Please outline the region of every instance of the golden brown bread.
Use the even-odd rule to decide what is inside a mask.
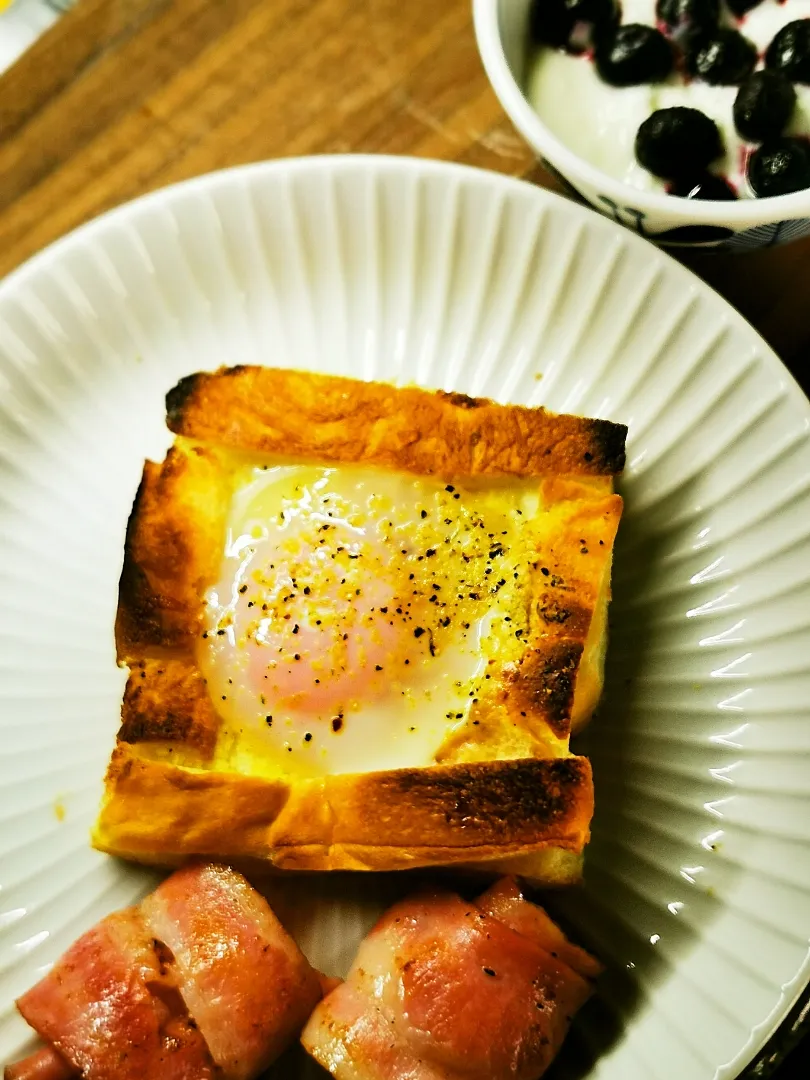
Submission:
[[[155,759],[140,755],[136,746],[120,743],[113,756],[106,783],[115,796],[106,802],[96,839],[103,848],[106,835],[114,836],[115,853],[139,860],[175,864],[202,852],[234,861],[268,860],[280,869],[392,870],[433,864],[449,865],[531,855],[563,864],[578,877],[580,854],[587,840],[593,801],[591,770],[586,758],[528,759],[320,777],[293,781],[177,767],[167,756]],[[156,850],[156,830],[150,814],[160,813],[160,848]],[[559,860],[561,852],[574,858]]]
[[[172,432],[216,445],[284,457],[367,464],[404,471],[445,477],[570,475],[611,477],[624,469],[626,428],[608,421],[555,414],[540,408],[499,405],[487,399],[283,369],[236,367],[212,374],[195,374],[184,379],[167,395],[167,420]]]
[[[128,524],[116,622],[117,658],[124,661],[169,649],[192,650],[204,589],[216,577],[221,557],[224,525],[232,493],[226,458],[212,448],[180,442],[171,448],[161,465],[147,461]]]
[[[130,666],[121,725],[93,843],[104,850],[148,862],[171,864],[195,855],[265,861],[286,869],[382,869],[459,863],[513,868],[550,885],[577,880],[594,802],[589,764],[568,751],[569,732],[588,717],[600,695],[612,548],[622,503],[612,491],[612,474],[624,464],[624,429],[616,425],[428,391],[268,369],[239,368],[185,379],[167,398],[170,425],[179,435],[161,466],[147,462],[127,532],[116,632],[119,661]],[[231,500],[234,470],[246,452],[382,466],[449,478],[510,475],[537,476],[543,512],[533,525],[538,557],[532,568],[526,635],[518,648],[495,659],[486,692],[464,723],[449,731],[432,767],[292,780],[286,776],[236,771],[218,742],[220,721],[195,660],[206,588],[216,579]]]

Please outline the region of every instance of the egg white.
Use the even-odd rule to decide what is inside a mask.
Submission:
[[[510,642],[517,651],[527,623],[527,567],[533,556],[527,526],[538,507],[537,485],[528,481],[461,485],[374,469],[254,464],[239,469],[219,579],[207,596],[198,658],[215,706],[223,721],[217,752],[218,764],[247,774],[310,776],[430,765],[452,728],[465,721],[493,662],[494,642]],[[308,641],[312,649],[293,653],[299,641]],[[328,651],[311,663],[320,642]]]

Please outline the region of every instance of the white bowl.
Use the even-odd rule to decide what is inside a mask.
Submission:
[[[12,1003],[89,924],[150,886],[151,874],[90,850],[88,838],[119,716],[122,674],[115,665],[113,630],[125,527],[145,457],[165,451],[164,394],[181,376],[225,363],[271,363],[438,387],[615,419],[629,424],[626,509],[616,553],[606,699],[586,738],[596,775],[597,807],[583,888],[563,892],[554,903],[609,966],[596,1000],[580,1015],[558,1068],[597,1056],[588,1080],[732,1080],[796,1005],[810,973],[810,563],[810,406],[774,354],[725,302],[665,254],[604,218],[534,186],[484,172],[435,162],[360,156],[279,161],[202,177],[120,208],[53,245],[0,285],[0,1064],[23,1054],[29,1034]],[[309,875],[275,886],[273,900],[315,964],[340,975],[383,901],[411,886],[403,877]],[[275,1072],[283,1080],[309,1076],[299,1059]]]
[[[610,176],[575,154],[548,129],[524,95],[523,86],[528,48],[528,15],[531,0],[472,0],[478,46],[487,75],[503,107],[520,133],[556,175],[594,208],[657,243],[672,246],[700,246],[742,251],[788,242],[810,234],[810,189],[772,198],[719,202],[687,200],[662,193],[642,191]]]

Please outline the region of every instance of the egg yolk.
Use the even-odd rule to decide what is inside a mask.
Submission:
[[[502,492],[462,492],[451,484],[371,470],[282,466],[263,468],[253,466],[237,486],[220,581],[208,594],[200,662],[217,709],[225,722],[221,753],[241,755],[240,768],[255,769],[261,760],[271,769],[305,773],[352,771],[427,763],[445,737],[449,721],[464,717],[486,665],[481,645],[496,618],[510,624],[526,558],[519,541],[521,507],[532,494],[525,485]]]
[[[234,607],[234,640],[246,643],[249,650],[249,681],[281,704],[301,710],[335,710],[353,700],[379,698],[401,651],[400,631],[386,615],[397,607],[395,575],[391,573],[391,555],[376,537],[368,537],[343,521],[336,524],[316,523],[308,529],[299,525],[283,538],[260,541],[243,564],[247,586]]]

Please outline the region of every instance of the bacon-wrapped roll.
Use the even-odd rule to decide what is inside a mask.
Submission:
[[[85,1080],[248,1080],[263,1071],[297,1035],[321,994],[320,979],[259,894],[235,870],[205,864],[178,870],[139,906],[109,916],[81,937],[42,980],[18,1001],[19,1012],[50,1046],[6,1070],[6,1080],[65,1080],[78,1074]]]
[[[562,1045],[572,1017],[592,993],[592,979],[601,971],[598,962],[570,942],[542,910],[524,899],[514,881],[506,878],[471,904],[450,893],[429,893],[403,901],[386,913],[362,944],[346,981],[319,1003],[302,1034],[302,1042],[309,1053],[339,1080],[538,1080]]]

